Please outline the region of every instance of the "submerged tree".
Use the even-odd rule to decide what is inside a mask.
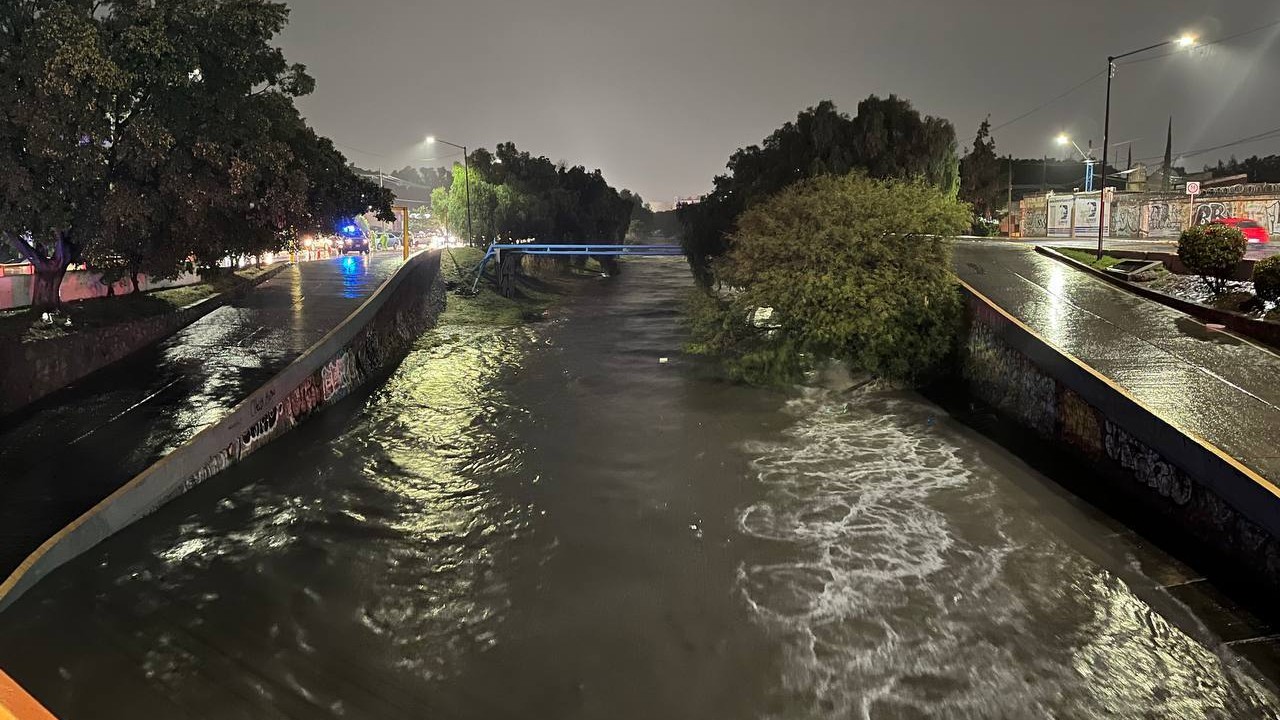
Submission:
[[[692,317],[693,351],[720,357],[734,377],[752,382],[796,381],[815,358],[835,358],[881,378],[910,383],[929,378],[953,347],[961,303],[951,272],[949,237],[968,227],[968,209],[948,194],[921,181],[878,180],[856,173],[807,179],[750,208],[741,216],[728,253],[714,262],[715,277],[726,287],[721,293],[697,293]]]

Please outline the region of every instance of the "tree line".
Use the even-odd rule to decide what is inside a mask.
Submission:
[[[617,244],[625,241],[634,219],[652,215],[641,197],[625,189],[620,191],[609,185],[599,169],[589,171],[581,165],[570,166],[520,150],[511,142],[498,143],[493,152],[483,148],[471,152],[468,157],[469,168],[455,164],[450,182],[431,191],[432,214],[453,234],[465,238],[468,234],[468,201],[470,205],[470,232],[475,243],[527,240],[558,244]]]
[[[16,0],[0,4],[0,84],[5,96],[0,119],[0,236],[36,269],[33,308],[57,307],[60,281],[71,263],[84,263],[103,272],[106,281],[147,273],[159,277],[175,276],[192,256],[201,267],[213,267],[228,256],[257,255],[289,246],[302,233],[331,231],[340,219],[370,211],[392,220],[390,191],[356,175],[330,140],[317,135],[300,116],[293,99],[311,93],[315,84],[302,65],[289,63],[271,41],[288,22],[285,5],[267,0]]]

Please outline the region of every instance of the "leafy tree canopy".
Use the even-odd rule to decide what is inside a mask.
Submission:
[[[58,286],[70,262],[88,261],[109,272],[173,274],[188,255],[209,266],[230,254],[257,254],[284,246],[302,231],[325,229],[340,217],[374,209],[389,218],[391,194],[353,175],[334,146],[307,127],[292,102],[315,86],[301,65],[289,64],[271,41],[288,20],[285,5],[265,0],[29,0],[0,6],[0,83],[7,100],[0,108],[0,173],[7,179],[0,200],[0,234],[37,269],[35,307],[58,305]]]
[[[989,220],[993,218],[995,210],[1006,187],[1002,179],[1008,168],[1007,164],[996,155],[994,139],[990,135],[990,125],[988,117],[980,125],[971,150],[961,159],[960,170],[961,177],[959,197],[972,205],[975,215]]]
[[[728,252],[712,264],[724,292],[695,294],[692,317],[693,351],[721,357],[734,377],[752,382],[797,381],[813,358],[835,358],[879,377],[909,383],[928,378],[952,350],[960,313],[960,299],[950,272],[950,237],[968,227],[969,209],[946,192],[923,181],[879,180],[857,173],[841,176],[825,175],[798,183],[747,210],[740,219]]]
[[[715,178],[713,191],[700,202],[679,210],[685,229],[682,241],[694,272],[702,283],[711,282],[711,260],[729,249],[728,237],[738,216],[749,207],[799,180],[826,174],[841,175],[857,169],[874,178],[918,179],[939,189],[945,195],[954,197],[958,189],[959,165],[954,127],[944,119],[921,115],[909,102],[892,95],[885,99],[873,95],[860,102],[854,118],[839,112],[831,101],[824,101],[800,113],[796,120],[771,133],[759,146],[753,145],[736,151],[728,160],[728,173]]]
[[[532,239],[552,243],[619,243],[623,241],[634,212],[635,197],[625,190],[621,193],[607,183],[599,170],[588,171],[582,166],[568,167],[517,149],[513,143],[499,143],[493,153],[481,147],[468,155],[470,183],[466,182],[463,165],[454,165],[452,185],[432,191],[433,214],[443,218],[451,233],[463,237],[467,235],[467,196],[470,192],[471,220],[475,243],[483,244],[497,240]]]

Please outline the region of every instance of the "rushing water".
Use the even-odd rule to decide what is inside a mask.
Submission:
[[[1131,536],[914,394],[874,389],[790,395],[725,385],[679,354],[678,306],[690,280],[675,260],[629,263],[623,276],[593,284],[558,318],[524,330],[448,327],[429,333],[384,384],[337,407],[54,574],[0,617],[0,663],[64,718],[170,717],[549,718],[1276,717],[1271,687],[1144,573],[1156,551],[1135,555]]]

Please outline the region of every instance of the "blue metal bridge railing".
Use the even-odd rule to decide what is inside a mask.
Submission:
[[[681,256],[685,253],[680,245],[670,244],[629,245],[611,244],[558,244],[536,243],[491,243],[475,271],[476,277],[471,291],[475,292],[486,267],[492,257],[500,260],[502,251],[512,251],[534,255],[565,256]]]

